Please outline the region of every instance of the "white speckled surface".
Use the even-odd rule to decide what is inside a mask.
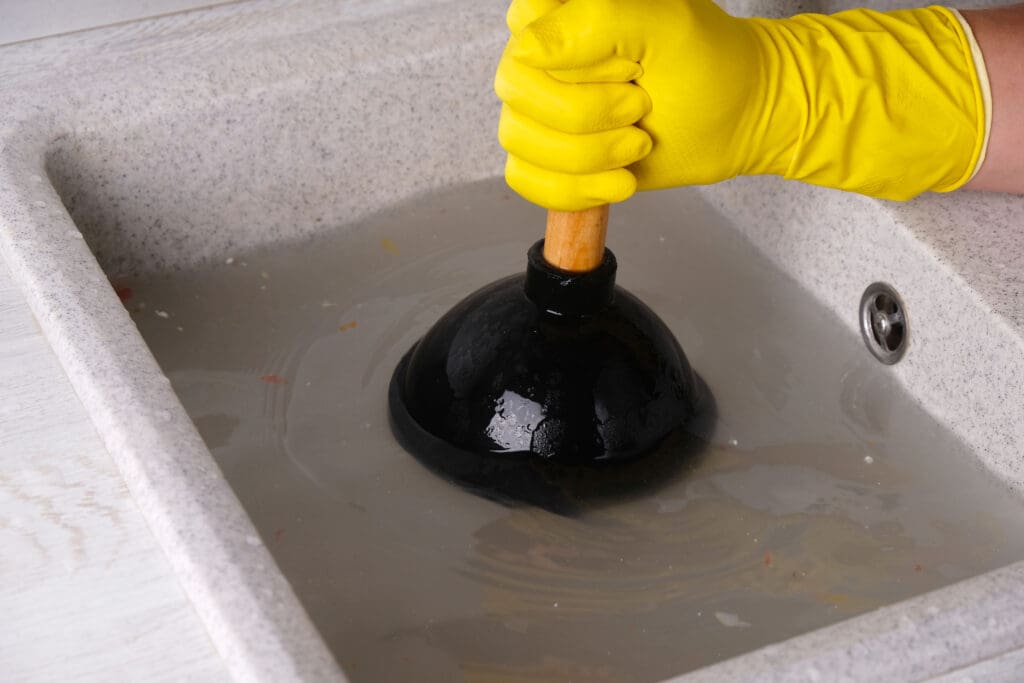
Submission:
[[[449,3],[441,13],[424,2],[248,3],[6,47],[0,65],[0,244],[35,313],[231,672],[241,680],[335,680],[343,677],[226,483],[89,250],[91,245],[110,275],[190,264],[264,241],[303,236],[323,225],[338,225],[399,197],[457,179],[493,175],[500,166],[498,151],[491,148],[493,101],[473,93],[487,90],[502,35],[500,7]],[[465,147],[490,150],[478,159],[464,157]],[[59,186],[78,223],[73,222],[51,182]]]
[[[276,567],[107,282],[107,277],[217,260],[253,245],[298,238],[351,221],[380,206],[432,187],[496,175],[503,160],[494,138],[497,104],[490,92],[490,77],[504,39],[503,2],[388,0],[277,2],[247,3],[0,48],[0,248],[154,532],[232,673],[242,680],[337,680],[341,673]],[[1020,413],[1024,383],[1024,308],[1016,291],[1024,272],[1024,198],[989,195],[928,197],[900,206],[762,177],[707,188],[706,195],[765,251],[854,327],[862,288],[878,279],[900,290],[910,311],[912,348],[894,372],[927,409],[947,423],[978,452],[982,464],[1016,490],[1024,486],[1024,421]],[[1014,606],[1024,599],[1024,565],[1015,565],[692,674],[685,680],[911,680],[962,670],[1024,646],[1024,618]],[[813,5],[748,1],[728,4],[735,11],[776,14]]]
[[[1024,256],[1018,226],[1024,225],[1024,198],[989,194],[930,195],[905,204],[884,202],[841,192],[802,187],[773,178],[738,179],[706,191],[718,207],[744,229],[750,239],[853,326],[862,293],[870,282],[885,281],[901,293],[910,316],[911,344],[906,356],[892,371],[930,412],[954,429],[981,457],[987,467],[1014,489],[1024,490],[1024,424],[1020,408],[1024,394],[1024,343],[1021,338],[1024,320],[1013,282],[1019,280]],[[790,201],[758,206],[759,198],[785,191]]]

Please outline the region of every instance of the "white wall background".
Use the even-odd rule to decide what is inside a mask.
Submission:
[[[0,0],[0,45],[142,18],[219,4],[225,4],[225,0]]]

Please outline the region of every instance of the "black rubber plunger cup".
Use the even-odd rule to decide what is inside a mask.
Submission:
[[[404,448],[436,472],[486,495],[521,500],[561,509],[592,496],[657,484],[680,461],[679,435],[711,405],[704,386],[692,370],[678,342],[657,315],[635,297],[615,284],[616,258],[604,246],[607,206],[585,212],[550,212],[546,237],[529,249],[526,273],[505,278],[474,292],[445,314],[402,359],[392,378],[389,395],[393,430]]]

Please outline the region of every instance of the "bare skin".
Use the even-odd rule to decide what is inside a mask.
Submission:
[[[974,178],[964,188],[968,190],[1006,192],[1024,194],[1024,3],[1004,7],[961,12],[970,25],[980,46],[986,64],[992,92],[992,122],[986,159]]]

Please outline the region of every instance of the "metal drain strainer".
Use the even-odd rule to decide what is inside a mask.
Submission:
[[[860,307],[860,325],[863,338],[870,352],[881,362],[890,365],[899,361],[905,353],[909,336],[907,323],[905,306],[896,291],[890,286],[880,281],[868,286],[862,297]]]

